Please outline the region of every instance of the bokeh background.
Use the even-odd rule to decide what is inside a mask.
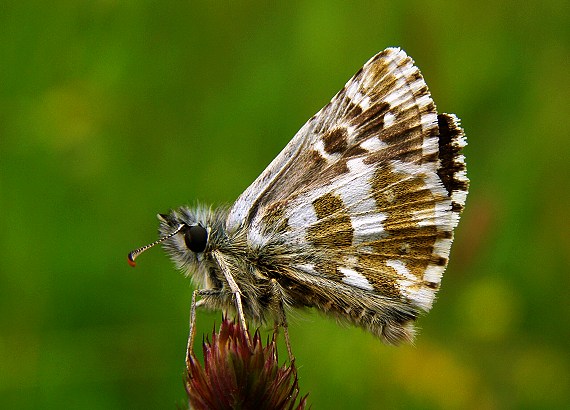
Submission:
[[[299,2],[123,1],[3,1],[0,15],[0,408],[165,409],[186,405],[183,376],[191,286],[158,248],[144,255],[134,271],[126,264],[127,251],[156,239],[156,213],[197,201],[214,204],[231,203],[256,177],[306,121],[329,100],[367,59],[387,46],[401,46],[417,61],[440,111],[458,113],[468,134],[467,161],[472,187],[439,297],[431,313],[419,321],[422,330],[415,346],[387,347],[362,330],[337,326],[335,322],[312,312],[295,314],[290,327],[302,387],[314,409],[443,408],[567,408],[570,404],[570,341],[569,114],[569,6],[567,1],[348,2],[327,0]],[[220,313],[200,313],[198,335],[211,330]]]

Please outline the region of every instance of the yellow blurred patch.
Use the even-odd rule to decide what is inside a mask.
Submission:
[[[96,96],[90,88],[81,83],[72,83],[66,85],[52,88],[46,91],[35,106],[33,118],[35,118],[38,138],[54,150],[66,150],[83,144],[97,132],[97,125],[100,109]]]
[[[565,359],[567,352],[557,351],[541,346],[533,346],[520,353],[516,358],[512,368],[512,380],[517,396],[517,401],[542,408],[553,408],[568,399],[570,388],[570,372],[568,363]]]
[[[483,341],[499,341],[509,336],[513,331],[518,322],[520,315],[520,303],[517,296],[507,283],[497,279],[485,278],[466,288],[465,294],[460,299],[463,304],[459,307],[460,323],[463,328],[461,332],[467,336]]]
[[[423,344],[416,347],[411,346],[398,348],[394,363],[394,376],[404,390],[426,402],[427,407],[430,401],[438,408],[451,409],[473,407],[474,403],[485,403],[486,408],[493,408],[488,394],[482,394],[478,376],[473,370],[462,363],[450,352],[436,346]]]
[[[81,82],[73,82],[65,85],[48,89],[33,106],[31,114],[32,128],[31,139],[27,142],[48,151],[49,156],[65,164],[66,174],[75,179],[82,180],[98,176],[105,168],[106,157],[105,148],[105,142],[102,138],[101,132],[105,118],[104,112],[109,104],[101,95],[96,88]]]

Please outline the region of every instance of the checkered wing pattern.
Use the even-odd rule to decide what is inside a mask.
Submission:
[[[454,115],[438,114],[421,73],[404,51],[390,47],[369,60],[327,105],[307,122],[278,156],[232,206],[226,222],[228,232],[246,226],[249,245],[266,253],[276,250],[272,257],[286,261],[282,275],[290,280],[290,292],[297,293],[294,298],[360,324],[381,335],[388,342],[396,342],[413,337],[411,322],[419,312],[430,310],[447,263],[455,227],[465,202],[468,186],[465,163],[461,150],[466,143],[459,121]]]

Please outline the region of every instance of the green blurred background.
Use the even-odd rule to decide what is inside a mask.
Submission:
[[[322,107],[369,57],[388,46],[402,46],[420,66],[441,112],[455,112],[462,120],[470,142],[466,152],[472,188],[437,303],[431,313],[419,321],[422,330],[415,346],[387,347],[360,329],[341,327],[315,313],[298,313],[289,321],[302,389],[315,409],[440,408],[563,408],[570,405],[570,346],[569,123],[569,5],[567,1],[347,2],[326,0],[301,2],[87,1],[3,1],[0,13],[0,408],[172,409],[184,405],[183,372],[191,287],[159,248],[145,254],[134,271],[126,264],[127,251],[156,239],[156,213],[197,201],[214,204],[231,203],[257,176],[309,117]],[[210,330],[220,313],[199,313],[199,335]]]

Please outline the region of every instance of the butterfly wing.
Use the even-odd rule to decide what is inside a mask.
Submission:
[[[449,255],[453,232],[464,204],[468,186],[464,159],[460,152],[466,141],[456,116],[444,114],[438,115],[424,80],[414,62],[400,49],[388,48],[369,60],[328,104],[308,121],[279,155],[233,205],[227,220],[229,231],[246,225],[249,244],[259,249],[281,243],[279,252],[290,254],[289,268],[284,273],[297,283],[314,279],[319,281],[316,288],[354,294],[379,296],[381,310],[385,300],[402,301],[426,312],[431,306]]]
[[[409,162],[431,161],[435,172],[438,152],[437,125],[437,114],[426,85],[418,69],[404,51],[396,48],[388,48],[369,60],[331,101],[305,124],[284,149],[233,205],[227,221],[228,229],[248,224],[264,205],[288,198],[295,193],[309,188],[314,184],[339,172],[346,171],[346,162],[349,158],[365,154],[375,154],[378,160],[398,157]]]

